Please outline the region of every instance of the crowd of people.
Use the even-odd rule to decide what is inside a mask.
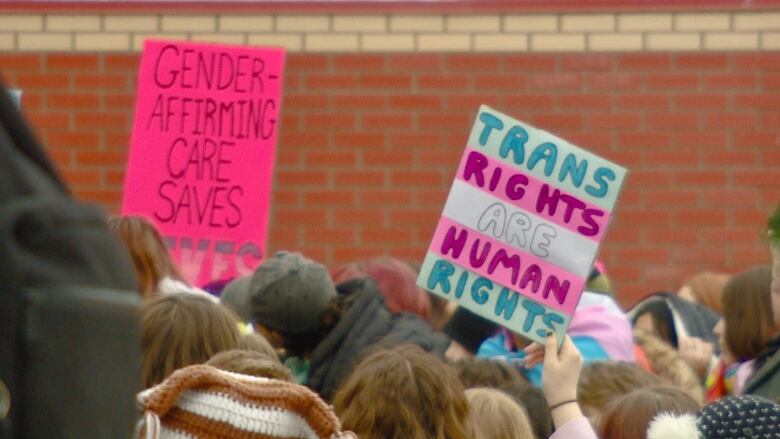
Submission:
[[[625,312],[617,303],[604,265],[596,264],[561,346],[551,332],[544,344],[534,343],[416,286],[417,266],[389,256],[329,268],[294,251],[282,251],[266,259],[252,274],[198,288],[185,283],[153,225],[141,217],[112,218],[109,227],[128,248],[144,302],[141,312],[143,392],[137,398],[144,414],[137,430],[144,437],[176,437],[185,431],[205,437],[242,437],[240,431],[265,437],[494,439],[543,438],[659,439],[664,438],[780,438],[780,206],[770,219],[768,232],[774,263],[731,275],[705,272],[686,280],[677,292],[652,293]]]

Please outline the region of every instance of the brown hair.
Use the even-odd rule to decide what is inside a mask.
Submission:
[[[255,332],[251,332],[241,336],[238,342],[238,349],[258,352],[279,361],[279,357],[274,349],[268,340],[260,334]]]
[[[534,436],[526,411],[513,399],[502,391],[490,388],[479,387],[470,389],[465,391],[471,413],[471,423],[481,432],[483,439],[517,439],[530,438]]]
[[[664,384],[660,379],[644,370],[635,363],[611,361],[599,361],[586,364],[581,373],[577,391],[579,404],[587,411],[591,409],[601,411],[610,402],[637,389]]]
[[[228,310],[204,297],[186,293],[179,293],[154,297],[143,304],[141,308],[142,385],[147,388],[161,382],[174,371],[189,365],[205,363],[218,352],[237,348],[239,334],[236,317]]]
[[[463,388],[453,369],[417,346],[404,345],[388,350],[382,350],[368,356],[356,366],[351,376],[342,384],[334,399],[334,409],[341,419],[345,429],[353,431],[362,439],[468,439],[473,436],[469,424],[469,409]]]
[[[247,375],[276,379],[292,382],[292,376],[289,370],[282,365],[277,358],[256,351],[235,349],[221,352],[212,357],[206,364],[227,371]]]
[[[696,302],[708,307],[719,314],[723,313],[722,303],[721,299],[724,287],[731,276],[725,274],[706,271],[695,275],[687,279],[684,284],[684,287],[688,287]]]
[[[160,281],[165,277],[169,277],[179,280],[184,280],[175,265],[161,236],[155,227],[145,218],[138,216],[111,217],[108,222],[108,227],[122,242],[129,253],[133,264],[133,268],[139,285],[140,292],[143,297],[149,297],[154,294]]]
[[[724,339],[730,352],[737,361],[745,361],[754,358],[766,348],[775,327],[772,311],[771,296],[771,286],[772,276],[770,267],[760,267],[748,270],[733,276],[724,287],[723,302],[725,329]]]
[[[518,383],[527,384],[527,380],[514,368],[507,361],[491,359],[471,357],[465,357],[450,363],[457,373],[460,380],[465,388],[484,387],[501,388],[513,385]]]
[[[649,424],[655,416],[661,413],[682,414],[695,412],[700,408],[700,404],[684,391],[675,387],[657,386],[635,390],[610,402],[604,409],[601,415],[598,429],[600,439],[645,439]]]

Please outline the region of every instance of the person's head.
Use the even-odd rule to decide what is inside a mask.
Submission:
[[[492,388],[478,387],[465,390],[471,416],[471,421],[475,429],[481,432],[483,439],[532,439],[534,435],[526,411],[512,398],[503,392]]]
[[[175,265],[161,236],[152,223],[140,216],[111,217],[108,222],[109,229],[119,238],[129,253],[138,282],[141,295],[145,297],[149,297],[154,294],[161,280],[166,277],[170,277],[179,280],[183,279]]]
[[[500,388],[513,385],[518,383],[527,384],[527,380],[521,375],[519,371],[506,361],[494,359],[489,359],[473,357],[466,357],[450,363],[457,373],[460,380],[465,388],[484,387]]]
[[[180,293],[157,296],[144,303],[141,308],[142,385],[145,389],[162,381],[175,370],[190,365],[204,363],[219,352],[237,348],[239,334],[236,317],[224,307],[198,295]]]
[[[652,299],[645,303],[639,311],[632,316],[632,324],[635,329],[647,331],[655,335],[672,346],[676,349],[678,346],[678,338],[674,323],[674,316],[666,300],[660,297]]]
[[[694,413],[700,408],[700,404],[684,391],[675,387],[658,386],[638,389],[612,401],[605,407],[600,417],[598,430],[600,439],[645,439],[650,422],[658,415],[662,413],[678,414]]]
[[[598,361],[585,364],[581,373],[578,385],[578,401],[584,413],[594,425],[599,415],[610,402],[627,394],[637,389],[664,384],[660,379],[644,370],[634,363],[611,361]]]
[[[721,344],[721,349],[738,361],[744,361],[754,358],[765,349],[769,341],[776,331],[772,310],[771,287],[772,276],[770,267],[758,267],[736,274],[729,280],[724,288],[723,299],[724,316],[715,328],[715,332],[718,336]]]
[[[370,277],[376,282],[389,310],[394,313],[407,312],[415,314],[426,320],[430,319],[431,307],[431,302],[427,293],[416,285],[417,275],[412,267],[406,262],[390,257],[377,257],[361,263],[351,264],[341,268],[333,274],[334,282],[339,283],[363,277]]]
[[[305,356],[310,353],[338,322],[341,315],[335,287],[325,266],[309,259],[299,253],[279,252],[274,256],[265,260],[250,277],[243,278],[241,288],[246,288],[251,320],[256,330],[260,333],[276,348],[285,349],[290,355]]]
[[[256,351],[235,349],[234,350],[224,351],[217,354],[207,361],[205,364],[230,372],[259,377],[269,378],[292,382],[292,376],[289,370],[279,362],[277,358]]]
[[[352,373],[342,384],[333,399],[334,408],[345,428],[355,432],[362,439],[467,439],[472,437],[469,421],[469,409],[462,385],[453,369],[417,346],[403,345],[394,348],[373,353],[357,364]]]
[[[722,316],[723,311],[721,298],[724,287],[730,276],[726,274],[707,271],[695,275],[687,279],[678,292],[679,296],[690,301],[703,304]]]
[[[241,336],[238,342],[237,349],[253,351],[263,354],[278,360],[279,358],[277,353],[269,342],[261,334],[251,332]]]

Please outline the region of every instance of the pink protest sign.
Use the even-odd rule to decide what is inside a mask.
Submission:
[[[283,49],[276,49],[146,40],[139,72],[136,108],[122,210],[123,215],[142,215],[154,222],[168,243],[173,256],[186,279],[198,285],[251,272],[264,257],[278,124],[280,113],[282,82],[285,53]]]

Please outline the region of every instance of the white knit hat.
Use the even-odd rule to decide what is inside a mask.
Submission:
[[[145,415],[139,426],[138,436],[147,439],[221,438],[269,439],[274,438],[327,439],[357,438],[354,434],[340,431],[340,422],[330,407],[314,392],[303,386],[278,380],[235,374],[204,365],[195,365],[178,370],[158,385],[139,393],[137,400]]]

